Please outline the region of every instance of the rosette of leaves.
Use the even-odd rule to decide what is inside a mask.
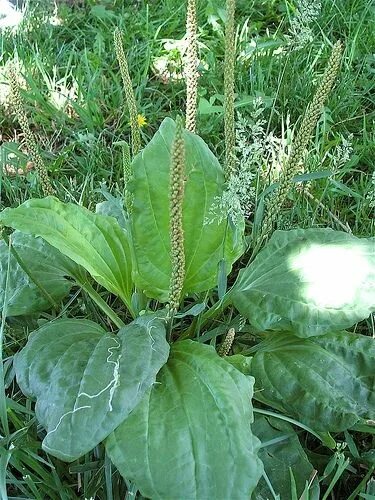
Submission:
[[[88,319],[56,319],[32,333],[25,348],[16,355],[15,362],[18,383],[25,394],[36,400],[36,416],[45,429],[44,449],[62,460],[74,461],[104,440],[109,457],[124,477],[134,482],[144,496],[154,498],[249,498],[251,494],[264,495],[265,482],[255,489],[263,470],[257,454],[261,441],[269,441],[278,425],[253,425],[252,395],[256,400],[320,432],[341,431],[375,418],[374,385],[374,347],[372,338],[343,331],[375,311],[375,238],[361,238],[328,229],[277,231],[250,264],[240,271],[234,286],[220,300],[223,308],[231,304],[245,317],[264,340],[242,355],[243,363],[218,356],[213,347],[191,340],[179,340],[186,332],[173,331],[171,346],[166,340],[166,314],[163,303],[167,301],[171,274],[171,246],[169,230],[169,171],[176,123],[167,118],[149,144],[132,160],[132,176],[126,188],[130,207],[107,205],[96,214],[80,206],[60,202],[54,197],[30,200],[17,208],[7,209],[0,214],[0,222],[17,230],[11,239],[19,259],[6,244],[0,248],[1,278],[4,290],[2,303],[7,314],[26,314],[20,303],[29,294],[27,314],[52,308],[48,296],[57,304],[67,295],[73,283],[91,279],[124,303],[122,318],[127,324],[114,333]],[[181,298],[190,300],[202,292],[216,293],[219,271],[226,276],[243,251],[243,225],[236,227],[224,221],[217,224],[204,224],[211,207],[226,189],[222,168],[214,155],[199,137],[184,130],[186,180],[182,214],[186,271]],[[283,498],[291,488],[285,484],[285,468],[272,475],[272,464],[281,462],[274,450],[276,463],[261,453],[266,473],[274,479],[273,487]],[[313,470],[291,429],[280,429],[290,434],[293,453],[303,455],[305,475]],[[134,306],[136,294],[146,296],[144,312]],[[201,330],[206,328],[209,310],[201,316]],[[44,253],[45,259],[35,259],[36,251]],[[194,322],[188,332],[195,338]],[[297,481],[302,494],[305,481]]]
[[[9,246],[2,244],[1,276],[5,290],[3,301],[6,315],[36,313],[52,308],[46,297],[50,294],[55,302],[63,300],[73,284],[93,280],[124,303],[123,320],[128,323],[115,333],[88,319],[63,318],[47,323],[31,334],[25,347],[14,357],[18,383],[25,394],[36,401],[35,409],[38,420],[46,430],[42,448],[64,461],[74,461],[105,440],[108,454],[123,475],[136,483],[142,493],[153,498],[195,498],[239,495],[249,497],[261,476],[262,466],[257,456],[259,441],[251,432],[253,378],[242,373],[217,355],[213,347],[186,340],[170,345],[166,340],[166,310],[138,315],[134,308],[134,296],[141,293],[150,300],[167,301],[171,277],[169,217],[169,171],[176,123],[167,118],[151,141],[132,161],[132,177],[126,187],[132,207],[112,206],[109,201],[95,213],[75,204],[63,203],[52,197],[30,200],[17,208],[4,210],[0,215],[1,223],[17,230]],[[234,262],[243,252],[242,229],[231,227],[224,223],[208,226],[203,223],[213,202],[225,189],[223,171],[217,159],[201,138],[184,130],[186,180],[182,216],[186,269],[182,297],[210,290],[217,285],[219,268],[228,274]],[[19,239],[41,252],[39,256],[19,248]],[[30,296],[27,310],[20,306],[27,292]],[[18,250],[19,263],[13,253]],[[148,466],[143,468],[145,456]]]

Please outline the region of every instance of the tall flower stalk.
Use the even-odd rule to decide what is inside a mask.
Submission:
[[[283,169],[279,187],[271,199],[269,204],[268,211],[263,223],[261,233],[258,240],[258,244],[261,244],[268,236],[272,230],[273,226],[277,219],[280,210],[293,184],[293,178],[298,172],[305,151],[314,129],[316,126],[323,106],[332,88],[339,70],[343,49],[341,42],[339,40],[334,46],[324,74],[321,82],[312,100],[308,106],[293,144],[290,156]]]
[[[50,182],[45,164],[40,154],[36,140],[30,128],[27,116],[24,108],[24,104],[20,92],[17,76],[13,67],[11,67],[8,73],[10,89],[10,97],[11,103],[14,108],[16,116],[24,136],[25,146],[28,153],[34,165],[40,181],[40,183],[44,196],[54,195],[55,191]]]
[[[120,69],[120,71],[123,83],[125,95],[130,117],[132,157],[134,157],[139,151],[141,147],[141,140],[138,119],[137,107],[135,97],[129,72],[129,70],[125,54],[123,48],[121,32],[117,27],[114,32],[114,42],[115,50]]]
[[[236,50],[235,41],[235,0],[227,0],[226,4],[227,18],[225,29],[225,48],[224,71],[224,121],[225,143],[225,178],[228,180],[235,172],[236,166],[235,143],[235,122],[234,109],[235,67]]]
[[[183,135],[183,125],[182,120],[179,116],[176,121],[176,128],[172,151],[172,155],[170,173],[170,204],[169,208],[170,214],[170,231],[171,253],[171,275],[169,293],[169,315],[172,316],[177,311],[180,301],[185,275],[185,266],[184,237],[182,219],[183,214],[182,210],[184,195],[185,152],[185,147]]]
[[[195,133],[196,129],[197,100],[198,78],[197,64],[198,60],[197,39],[197,23],[196,0],[188,0],[187,9],[186,25],[187,45],[187,49],[185,69],[186,87],[187,96],[186,105],[186,129],[194,133]]]

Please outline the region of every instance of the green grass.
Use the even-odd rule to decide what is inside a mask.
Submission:
[[[61,25],[52,25],[46,20],[54,11],[30,1],[30,13],[24,27],[15,34],[3,31],[0,42],[0,66],[17,56],[23,64],[27,88],[23,92],[26,108],[53,183],[61,199],[92,207],[104,198],[99,189],[103,182],[112,194],[122,188],[121,149],[112,145],[116,141],[129,139],[130,127],[112,41],[114,27],[119,26],[124,32],[124,40],[140,113],[144,114],[148,123],[142,130],[144,144],[150,139],[164,117],[184,112],[185,89],[181,81],[161,82],[152,68],[156,57],[168,55],[179,67],[178,54],[170,54],[164,47],[165,39],[179,40],[184,34],[185,9],[182,2],[175,0],[103,2],[88,1],[84,7],[59,4],[58,13]],[[311,181],[308,186],[310,197],[299,190],[292,192],[280,218],[280,227],[328,226],[337,229],[347,226],[355,235],[368,236],[375,234],[374,211],[366,197],[374,188],[371,182],[375,159],[375,108],[374,104],[375,44],[374,24],[375,12],[372,0],[348,0],[324,1],[321,14],[312,25],[314,39],[300,50],[288,51],[285,40],[296,7],[295,2],[283,0],[237,0],[238,50],[242,55],[236,70],[236,107],[251,124],[254,98],[261,96],[265,105],[263,116],[266,130],[279,138],[283,133],[282,124],[289,123],[290,133],[299,121],[322,73],[332,45],[338,38],[344,42],[345,52],[340,76],[319,123],[305,163],[305,171],[331,171],[331,176]],[[89,498],[112,499],[125,498],[127,486],[105,457],[101,446],[74,464],[65,464],[43,453],[40,443],[44,430],[36,423],[33,405],[20,392],[15,381],[11,361],[37,323],[36,318],[27,318],[27,326],[14,318],[5,327],[4,362],[10,436],[5,438],[0,427],[0,492],[4,490],[6,481],[10,498],[61,499]],[[222,114],[224,41],[223,30],[225,15],[222,1],[199,2],[201,75],[199,96],[217,106],[206,110],[198,118],[198,131],[214,151],[223,159],[223,118]],[[358,488],[356,495],[371,493],[366,473],[374,462],[359,458],[374,451],[374,437],[367,433],[341,436],[337,438],[348,444],[344,454],[351,459],[351,468],[341,474],[329,498],[346,498]],[[0,174],[0,208],[17,205],[29,198],[39,196],[40,190],[34,172],[13,177]],[[51,79],[69,86],[76,80],[78,89],[77,101],[70,103],[69,114],[57,109],[48,100],[48,83]],[[11,109],[0,106],[0,132],[4,150],[10,141],[22,144],[22,135]],[[323,482],[329,486],[336,470],[332,455],[314,441],[307,441],[321,471],[331,462],[333,469]],[[335,160],[342,138],[351,140],[353,151],[348,162],[337,166]],[[95,307],[87,296],[71,297],[76,315],[84,316],[86,310],[95,311]],[[361,332],[375,335],[374,323],[371,319],[358,326]],[[26,158],[20,151],[17,158],[21,166],[25,164]],[[267,183],[267,177],[259,184],[259,195]]]

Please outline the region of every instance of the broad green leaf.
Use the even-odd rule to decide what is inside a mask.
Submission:
[[[107,437],[129,414],[140,401],[149,387],[155,382],[156,374],[168,359],[169,346],[165,339],[165,323],[154,315],[146,315],[137,319],[119,331],[118,335],[105,332],[98,324],[86,320],[68,319],[57,320],[42,327],[31,335],[26,346],[15,358],[15,364],[17,379],[21,389],[25,394],[36,399],[36,416],[48,432],[43,442],[43,448],[54,456],[66,461],[73,461],[90,450]]]
[[[138,287],[151,297],[166,301],[169,287],[171,270],[169,224],[169,175],[171,160],[171,149],[174,137],[175,123],[170,119],[165,119],[157,133],[141,153],[135,157],[132,166],[133,179],[128,186],[133,198],[131,223],[135,255],[135,280]],[[202,292],[217,285],[218,263],[225,258],[228,274],[232,264],[243,252],[242,230],[233,230],[226,222],[206,224],[206,219],[211,219],[210,209],[221,196],[224,189],[224,175],[218,161],[201,138],[185,130],[184,135],[186,151],[186,159],[185,164],[186,178],[183,211],[183,222],[186,265],[186,274],[183,293]]]
[[[258,329],[272,329],[293,331],[297,336],[306,337],[324,334],[325,332],[347,328],[369,316],[375,309],[375,238],[360,239],[346,233],[327,229],[300,229],[288,231],[276,231],[266,246],[257,256],[252,264],[241,272],[233,290],[233,305]]]
[[[249,498],[258,481],[262,471],[261,463],[256,455],[260,443],[252,434],[250,425],[253,419],[251,402],[253,379],[242,374],[218,355],[212,347],[188,340],[174,344],[168,362],[158,374],[157,382],[135,410],[106,440],[106,449],[111,459],[122,475],[136,484],[143,496],[155,499],[186,499],[193,500],[210,499]]]
[[[289,500],[292,498],[291,480],[291,471],[296,484],[298,498],[300,498],[304,490],[306,485],[310,480],[314,470],[308,458],[299,441],[298,436],[291,425],[281,420],[274,418],[255,414],[255,419],[252,428],[254,434],[262,441],[262,446],[259,452],[259,457],[262,461],[266,473],[276,494],[280,495],[280,500]],[[262,478],[259,482],[252,496],[252,500],[268,500],[272,495],[266,481]],[[315,480],[309,490],[310,500],[319,500],[319,483]]]
[[[7,283],[7,316],[25,315],[43,311],[52,307],[66,296],[69,292],[73,283],[67,280],[65,276],[76,276],[79,272],[79,267],[42,239],[15,231],[10,237],[12,246],[16,252],[27,272],[21,266],[4,241],[0,240],[0,311],[2,311],[5,297],[6,281]],[[9,274],[7,279],[8,269],[8,258],[9,260]]]
[[[246,375],[251,375],[251,357],[248,357],[241,354],[234,354],[236,355],[226,356],[224,359],[231,364],[236,368],[242,373]]]
[[[375,415],[375,372],[374,368],[375,352],[375,344],[372,338],[345,332],[333,333],[309,339],[298,338],[289,333],[276,332],[268,335],[268,339],[259,344],[259,349],[253,357],[251,364],[251,373],[256,378],[254,398],[292,416],[317,431],[328,432],[339,432],[351,427],[363,418],[373,419]]]
[[[102,188],[101,193],[106,199],[100,203],[96,204],[95,210],[97,214],[114,217],[122,228],[127,229],[128,225],[127,217],[124,208],[124,204],[123,200],[121,196],[116,197],[112,195],[108,192]]]
[[[10,226],[23,232],[41,237],[61,252],[86,269],[97,282],[119,297],[129,306],[131,299],[132,284],[131,277],[131,254],[128,235],[114,218],[93,213],[83,207],[68,203],[63,203],[53,197],[48,197],[43,199],[34,199],[27,201],[17,208],[5,209],[0,215],[0,221],[5,225]]]
[[[204,301],[203,303],[197,303],[192,306],[189,305],[187,309],[179,313],[175,314],[174,318],[184,318],[187,316],[197,316],[203,312],[206,309],[207,305]]]

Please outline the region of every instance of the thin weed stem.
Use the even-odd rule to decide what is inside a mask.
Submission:
[[[236,161],[235,144],[235,120],[234,111],[235,67],[236,50],[235,35],[235,0],[227,0],[226,4],[227,18],[225,29],[225,48],[224,71],[224,121],[225,143],[225,178],[228,180],[235,172]]]

